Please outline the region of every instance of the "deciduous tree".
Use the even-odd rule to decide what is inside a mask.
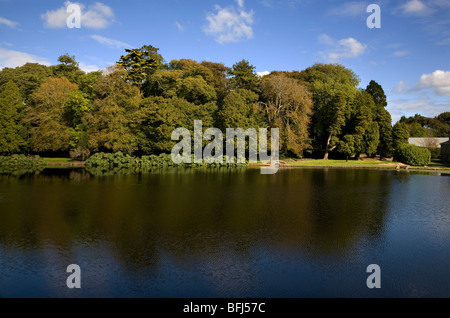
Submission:
[[[271,127],[280,129],[280,150],[286,154],[293,154],[299,157],[303,156],[303,151],[310,146],[308,131],[313,104],[311,95],[305,87],[293,79],[282,75],[275,75],[271,76],[265,76],[262,80],[262,94],[265,101],[264,105],[269,123]]]
[[[0,154],[11,154],[19,152],[24,149],[27,143],[26,141],[27,133],[26,129],[22,121],[23,117],[23,110],[24,106],[18,86],[13,81],[9,81],[4,87],[4,88],[0,93]]]
[[[70,128],[72,124],[71,120],[66,115],[66,103],[69,96],[78,90],[78,85],[71,83],[66,77],[60,78],[50,78],[47,82],[43,83],[40,87],[32,96],[32,104],[26,110],[26,121],[31,125],[30,132],[30,145],[32,150],[37,152],[56,151],[68,151],[71,134]]]
[[[328,159],[329,153],[335,149],[339,143],[339,139],[349,117],[351,112],[351,104],[357,92],[357,86],[359,83],[359,77],[352,71],[339,64],[317,64],[305,70],[299,75],[299,79],[307,83],[313,95],[314,107],[314,114],[312,118],[311,133],[315,143],[315,149],[324,151],[324,160]]]
[[[138,149],[137,138],[138,123],[136,118],[142,96],[138,88],[129,84],[123,80],[125,71],[117,67],[109,74],[103,77],[95,84],[94,88],[98,97],[94,102],[92,112],[86,116],[86,122],[88,126],[89,142],[89,148],[93,151],[109,151],[116,152],[120,151],[127,154],[131,154]]]

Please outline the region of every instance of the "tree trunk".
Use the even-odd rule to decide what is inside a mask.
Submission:
[[[329,154],[329,145],[332,137],[332,133],[330,133],[327,141],[325,153],[323,160],[328,160]]]

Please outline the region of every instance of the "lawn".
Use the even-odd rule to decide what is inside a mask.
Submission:
[[[349,160],[348,162],[345,160],[307,160],[285,159],[280,161],[282,161],[289,165],[295,166],[328,167],[380,167],[378,168],[387,167],[391,167],[395,168],[396,162],[389,161],[371,160]],[[437,161],[432,161],[428,166],[414,167],[408,167],[411,169],[440,170],[450,170],[450,166],[441,163]]]
[[[73,162],[73,159],[69,158],[43,158],[44,162],[47,163],[68,163]]]
[[[389,161],[363,160],[349,160],[348,162],[345,160],[303,160],[287,159],[285,160],[281,160],[291,165],[300,166],[327,166],[334,167],[332,166],[347,167],[371,167],[379,165],[393,164]]]

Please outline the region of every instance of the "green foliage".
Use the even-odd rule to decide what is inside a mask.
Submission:
[[[450,124],[449,122],[450,112],[446,112],[441,114],[434,118],[425,117],[418,114],[412,117],[406,118],[404,115],[400,120],[400,122],[406,125],[410,133],[411,137],[443,137],[450,136]]]
[[[349,134],[353,135],[352,143],[354,148],[354,152],[358,155],[362,153],[366,153],[370,156],[376,155],[380,137],[379,126],[375,120],[376,116],[375,112],[376,106],[370,94],[363,90],[359,90],[356,94],[351,106],[351,112],[349,117],[343,130],[347,136]]]
[[[227,128],[243,128],[244,130],[248,128],[257,128],[260,120],[260,113],[257,104],[259,97],[257,94],[252,91],[243,89],[237,89],[227,94],[219,110],[218,109],[217,120],[218,128],[223,131]]]
[[[213,73],[211,69],[193,60],[189,59],[183,59],[179,60],[172,60],[169,64],[169,70],[178,70],[182,71],[182,77],[185,78],[193,77],[194,78],[199,76],[203,78],[208,84],[213,82],[213,77],[214,79]]]
[[[50,78],[47,82],[43,83],[39,89],[32,95],[32,105],[28,106],[26,110],[26,116],[25,121],[31,125],[30,130],[30,142],[31,150],[36,152],[55,151],[69,151],[69,143],[71,136],[71,128],[73,124],[72,120],[66,115],[66,104],[69,97],[78,90],[78,86],[70,82],[66,77],[62,78]]]
[[[87,126],[87,130],[89,137],[89,149],[92,151],[104,151],[117,152],[121,151],[130,155],[138,149],[137,138],[138,124],[136,120],[142,96],[138,88],[127,83],[122,79],[124,71],[116,69],[111,73],[99,79],[94,88],[98,97],[94,102],[92,112],[88,113],[84,116],[84,120]]]
[[[292,154],[298,157],[302,157],[304,150],[310,147],[310,142],[308,134],[308,130],[311,119],[313,104],[311,95],[304,85],[300,84],[295,80],[284,75],[269,75],[262,79],[262,93],[265,103],[263,103],[270,126],[280,130],[280,151],[285,154],[291,155]]]
[[[414,166],[425,166],[429,164],[431,160],[431,155],[430,151],[426,148],[421,148],[417,146],[408,144],[401,144],[396,150],[394,155],[394,159],[399,162],[400,162]]]
[[[450,125],[450,112],[445,112],[443,113],[442,113],[436,117],[436,119],[445,124]]]
[[[363,152],[365,152],[368,156],[372,157],[376,155],[377,153],[378,146],[380,141],[380,136],[379,127],[377,123],[373,121],[372,121],[367,128],[363,139],[364,141],[364,148]]]
[[[215,101],[217,98],[216,93],[213,87],[207,84],[207,83],[200,75],[195,77],[190,77],[184,78],[178,82],[177,92],[177,96],[197,105],[204,104]]]
[[[407,144],[410,137],[407,125],[402,122],[398,122],[394,125],[393,130],[393,140],[394,148],[399,148],[402,144]]]
[[[337,147],[345,127],[347,120],[350,116],[351,112],[351,104],[358,91],[356,87],[359,83],[359,79],[356,74],[352,71],[339,64],[315,64],[315,65],[303,71],[296,77],[306,83],[312,93],[314,105],[311,129],[311,133],[315,148],[325,152],[324,159],[328,159],[328,154]]]
[[[335,149],[343,154],[357,155],[363,152],[388,156],[393,153],[394,139],[390,113],[385,109],[386,97],[379,83],[371,81],[364,92],[358,92],[359,78],[353,71],[339,64],[316,64],[303,71],[281,72],[274,71],[261,79],[255,72],[255,68],[247,59],[236,63],[230,68],[221,63],[205,61],[200,63],[190,59],[173,60],[167,65],[154,46],[144,46],[138,49],[127,49],[116,65],[102,72],[84,73],[73,55],[65,54],[58,57],[58,64],[50,67],[29,63],[13,69],[7,68],[0,71],[0,153],[9,154],[30,151],[40,153],[53,151],[70,153],[73,158],[84,159],[92,152],[121,152],[128,155],[157,155],[170,152],[176,142],[171,140],[173,130],[180,127],[188,128],[193,136],[193,120],[202,120],[204,129],[216,126],[223,131],[227,128],[280,128],[280,151],[283,155],[301,157],[308,151],[320,152],[326,156]],[[416,129],[411,134],[449,134],[449,113],[444,113],[434,119],[416,115],[413,119],[402,118],[407,129]],[[396,146],[406,140],[398,128],[395,135]]]
[[[441,153],[441,148],[434,148],[428,147],[430,148],[426,148],[430,151],[431,157],[431,159],[440,159]]]
[[[194,124],[194,120],[201,119],[204,127],[212,127],[214,123],[213,119],[213,115],[216,111],[216,107],[215,103],[210,103],[202,105],[196,105],[178,97],[169,98],[157,97],[150,97],[143,100],[138,114],[139,128],[139,143],[141,147],[140,151],[146,154],[152,153],[155,154],[171,151],[176,142],[171,140],[171,133],[177,128],[182,127],[188,129],[193,136]]]
[[[253,91],[259,94],[260,92],[260,85],[261,79],[255,72],[255,67],[246,60],[243,60],[233,65],[232,69],[228,73],[230,77],[229,83],[232,89],[245,89]]]
[[[428,137],[428,134],[427,129],[426,129],[419,124],[419,123],[416,122],[409,125],[408,126],[409,133],[411,137]]]
[[[379,130],[379,143],[376,151],[374,151],[378,153],[383,157],[390,157],[393,152],[392,122],[391,116],[385,108],[387,105],[387,99],[384,91],[382,87],[376,82],[372,80],[367,87],[365,91],[371,95],[376,107],[376,110],[374,110],[374,121],[378,122]]]
[[[376,115],[376,121],[379,125],[380,141],[378,148],[378,153],[383,157],[387,158],[392,156],[393,152],[393,136],[392,119],[390,113],[384,108],[378,108]]]
[[[53,74],[51,67],[35,63],[27,63],[21,67],[13,68],[5,68],[0,71],[0,90],[10,81],[12,81],[18,86],[23,100],[26,104],[30,103],[32,93],[33,93],[46,81],[50,78]]]
[[[78,90],[69,94],[65,102],[65,115],[68,122],[75,126],[81,123],[82,118],[85,113],[91,110],[92,106],[91,102],[87,99],[85,94]]]
[[[248,166],[248,162],[240,164],[236,163],[232,164],[227,164],[227,156],[223,156],[223,162],[218,164],[216,163],[208,163],[204,161],[201,163],[194,163],[194,156],[191,157],[191,163],[183,163],[178,165],[174,163],[171,157],[171,154],[149,155],[150,156],[135,157],[118,152],[119,153],[97,153],[88,158],[85,163],[86,170],[95,175],[100,175],[106,172],[111,172],[118,173],[122,172],[127,173],[136,173],[149,171],[155,169],[170,167],[184,167],[188,168],[201,167],[217,168],[224,167],[243,167]]]
[[[214,88],[216,92],[217,100],[220,106],[223,99],[227,93],[227,85],[228,83],[227,74],[231,69],[225,66],[224,64],[204,61],[200,64],[209,69],[212,75],[212,79],[210,83]]]
[[[141,87],[147,77],[154,73],[156,70],[161,68],[163,63],[163,59],[161,55],[157,53],[159,49],[152,46],[146,45],[138,49],[124,49],[128,54],[121,56],[121,57],[117,64],[122,66],[126,71],[124,75],[123,74],[123,79],[134,85]]]
[[[99,168],[107,170],[114,168],[133,167],[137,165],[138,163],[137,159],[127,154],[123,154],[121,151],[116,153],[97,153],[93,155],[86,160],[85,165],[88,168]]]
[[[23,110],[24,106],[22,100],[18,86],[10,80],[5,86],[4,90],[0,94],[0,153],[5,154],[10,154],[18,152],[24,149],[27,144],[26,139],[27,131],[22,122],[23,116]]]
[[[377,107],[385,107],[387,106],[387,102],[385,93],[382,87],[378,83],[373,80],[371,80],[369,84],[366,89],[366,90],[372,97]]]
[[[100,79],[102,75],[101,71],[96,71],[98,72],[91,72],[86,74],[80,75],[77,79],[77,83],[81,92],[85,94],[83,95],[92,102],[96,96],[96,93],[94,87],[96,82]]]
[[[43,159],[38,156],[32,156],[28,157],[24,155],[13,155],[11,156],[0,156],[0,174],[7,174],[20,175],[25,174],[38,173],[42,171],[45,167],[45,163]]]
[[[68,79],[73,83],[77,83],[79,78],[85,74],[79,67],[79,63],[75,61],[75,56],[70,56],[67,52],[65,55],[59,56],[58,60],[59,64],[52,66],[53,70],[53,76],[61,78],[64,77]]]
[[[354,135],[345,135],[338,143],[338,151],[346,156],[351,157],[355,155],[357,151],[356,144],[360,142],[359,140],[357,141]]]
[[[74,150],[77,148],[87,149],[88,147],[89,142],[89,138],[85,124],[79,124],[81,125],[78,125],[74,128],[70,128],[69,130],[70,134],[69,145],[70,150]]]
[[[181,81],[183,74],[182,70],[160,70],[149,76],[143,85],[142,90],[145,97],[154,97],[159,96],[167,98],[171,98],[177,96],[178,83]]]
[[[145,97],[156,96],[161,96],[166,98],[179,97],[197,105],[213,102],[217,100],[217,95],[213,81],[213,72],[208,68],[192,60],[183,59],[181,60],[174,60],[170,62],[168,70],[161,70],[156,72],[147,78],[142,88]]]

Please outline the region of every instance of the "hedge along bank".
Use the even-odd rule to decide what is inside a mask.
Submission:
[[[259,128],[259,137],[255,128],[249,128],[245,131],[241,128],[226,128],[226,154],[225,158],[227,164],[233,164],[235,159],[235,147],[237,152],[237,163],[244,163],[246,160],[245,156],[246,150],[246,136],[249,140],[248,148],[249,158],[249,163],[258,163],[258,149],[259,151],[259,160],[263,163],[271,162],[269,167],[261,167],[261,174],[274,174],[278,171],[279,165],[279,128],[271,128],[271,151],[269,156],[267,152],[268,148],[268,128]],[[194,120],[194,163],[202,163],[200,162],[223,164],[224,158],[224,151],[223,147],[224,141],[223,134],[221,130],[217,128],[207,128],[203,134],[202,120]],[[192,139],[191,132],[185,128],[176,128],[171,135],[171,140],[176,141],[182,138],[172,149],[171,154],[172,161],[176,164],[184,163],[188,164],[192,163]],[[211,142],[203,148],[203,140]],[[211,140],[214,135],[214,141]]]

